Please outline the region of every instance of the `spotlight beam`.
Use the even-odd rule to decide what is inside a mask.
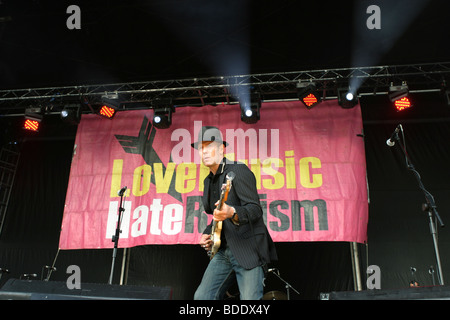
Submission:
[[[376,2],[381,12],[379,19],[381,19],[380,28],[376,30],[367,28],[367,20],[371,17],[367,13],[368,6],[372,4],[366,1],[356,1],[354,9],[354,34],[352,56],[352,66],[356,67],[365,65],[372,66],[378,63],[382,57],[390,51],[397,41],[403,34],[424,8],[428,4],[429,0],[416,0],[402,1],[380,0]],[[357,91],[366,78],[356,77],[351,80],[350,85]]]

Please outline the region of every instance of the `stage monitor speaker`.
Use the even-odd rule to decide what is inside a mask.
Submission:
[[[115,285],[87,283],[81,284],[81,289],[69,289],[65,282],[9,279],[0,290],[0,300],[170,300],[172,297],[172,289],[168,287],[139,286],[131,285]]]
[[[322,300],[450,300],[450,287],[446,286],[430,286],[428,287],[416,287],[397,289],[383,290],[373,289],[375,290],[352,291],[348,291],[324,293],[320,293],[319,299]]]

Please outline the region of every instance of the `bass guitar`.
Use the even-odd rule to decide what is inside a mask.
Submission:
[[[222,229],[223,221],[217,221],[213,220],[210,240],[212,241],[211,249],[208,253],[211,260],[219,250],[221,243],[221,233]],[[223,205],[227,200],[230,189],[231,191],[232,181],[235,176],[234,172],[229,172],[226,176],[226,182],[222,185],[221,190],[221,194],[219,200],[219,202],[216,207],[217,210],[221,210]]]

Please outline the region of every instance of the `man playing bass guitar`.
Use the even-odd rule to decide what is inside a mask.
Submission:
[[[211,254],[217,242],[220,246],[211,259],[194,296],[195,300],[212,300],[223,299],[228,288],[237,280],[241,300],[260,300],[263,295],[263,282],[268,263],[277,260],[277,256],[274,244],[264,223],[262,210],[257,192],[255,176],[245,164],[227,160],[224,156],[224,149],[227,145],[217,127],[205,126],[200,131],[198,141],[191,145],[198,150],[204,165],[210,169],[210,174],[205,178],[204,183],[203,205],[206,213],[213,215],[213,221],[204,231],[199,242],[204,249]],[[212,229],[215,222],[221,222],[220,241],[213,241],[211,237]],[[228,183],[226,202],[220,201],[223,190]]]

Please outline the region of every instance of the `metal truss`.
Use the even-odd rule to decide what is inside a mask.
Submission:
[[[325,99],[336,98],[338,88],[346,87],[350,85],[358,86],[358,95],[385,94],[391,84],[398,85],[403,82],[407,83],[411,91],[440,91],[450,77],[450,62],[422,64],[360,67],[257,74],[169,80],[107,84],[0,90],[0,114],[5,116],[23,114],[25,108],[32,106],[43,106],[48,112],[57,110],[67,103],[80,103],[84,113],[95,112],[95,105],[100,103],[102,96],[114,94],[118,95],[121,101],[120,108],[126,110],[148,108],[152,106],[152,101],[160,99],[170,98],[177,107],[184,106],[201,106],[211,104],[229,104],[238,103],[238,94],[247,91],[258,91],[264,101],[296,99],[297,83],[310,81],[316,83],[316,88],[322,92]]]

